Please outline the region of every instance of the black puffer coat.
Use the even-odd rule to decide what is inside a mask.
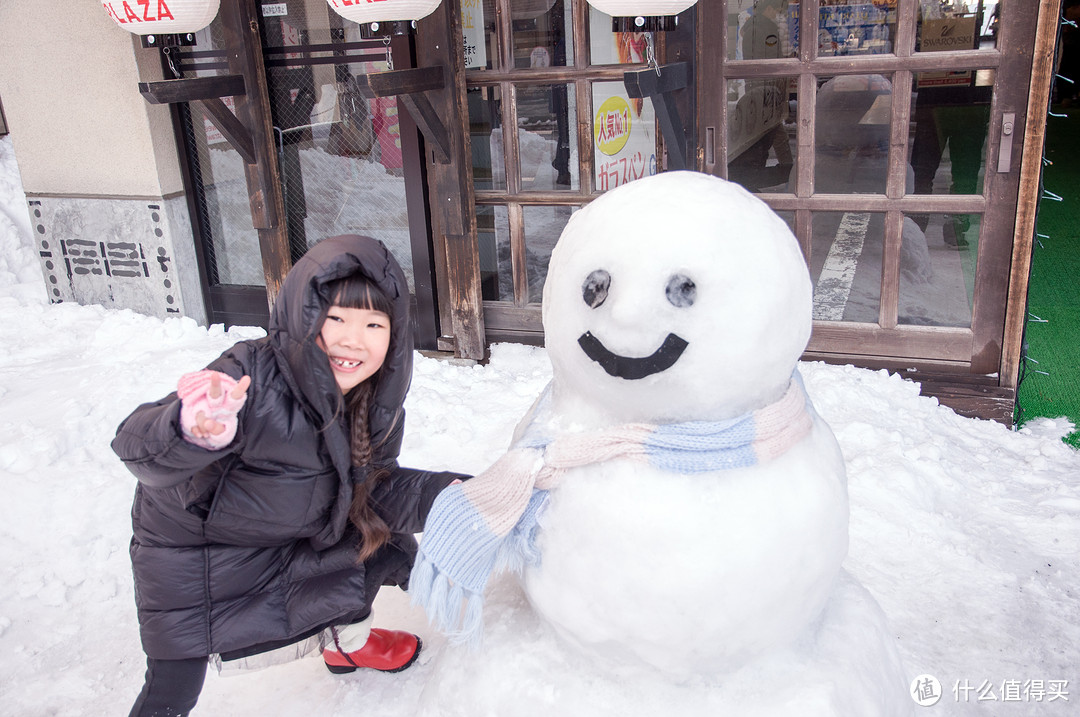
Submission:
[[[412,533],[419,532],[436,494],[459,475],[411,470],[396,465],[403,433],[403,403],[412,375],[412,345],[407,284],[396,262],[379,242],[365,237],[345,236],[323,240],[298,261],[285,280],[275,304],[267,338],[238,343],[208,366],[236,378],[249,374],[252,379],[234,442],[222,450],[210,451],[183,440],[179,427],[180,402],[175,393],[136,409],[121,425],[111,446],[138,479],[132,514],[135,533],[130,546],[143,648],[154,659],[178,659],[219,653],[225,658],[258,652],[305,638],[330,625],[348,623],[365,616],[380,584],[406,585],[416,547]],[[328,303],[325,284],[359,270],[378,284],[394,302],[390,344],[369,415],[374,455],[371,467],[352,468],[342,397],[325,355],[315,344],[320,316]],[[356,564],[359,536],[346,518],[355,484],[365,481],[376,466],[392,472],[373,494],[375,508],[394,532],[393,539],[364,564]]]

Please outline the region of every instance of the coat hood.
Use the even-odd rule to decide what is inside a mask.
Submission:
[[[358,272],[378,285],[392,301],[391,338],[386,358],[377,376],[377,385],[370,416],[374,462],[379,465],[395,462],[399,450],[403,417],[402,405],[411,381],[413,344],[409,308],[410,301],[407,283],[400,266],[384,245],[376,239],[357,235],[340,235],[320,241],[296,262],[285,278],[271,312],[268,336],[281,369],[321,425],[329,425],[341,412],[341,394],[325,354],[315,342],[321,328],[319,321],[332,300],[326,284]]]

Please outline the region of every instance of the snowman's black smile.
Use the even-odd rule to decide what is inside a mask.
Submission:
[[[643,357],[628,357],[615,354],[605,347],[600,340],[588,331],[579,337],[578,342],[586,355],[601,366],[609,375],[629,380],[640,379],[663,371],[674,365],[688,346],[688,342],[670,332],[660,347],[651,355]]]

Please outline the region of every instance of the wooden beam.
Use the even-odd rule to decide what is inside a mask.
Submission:
[[[236,74],[231,75],[177,79],[138,83],[139,92],[151,104],[167,104],[233,96],[246,95],[246,89],[243,76]]]
[[[429,67],[446,65],[446,87],[427,90],[433,109],[444,122],[456,128],[449,138],[449,163],[428,162],[429,197],[436,254],[445,257],[450,310],[446,329],[453,335],[455,355],[465,358],[484,359],[486,352],[477,234],[472,177],[471,141],[468,129],[468,114],[466,96],[462,20],[457,3],[443,2],[433,13],[418,21],[416,35],[417,62]]]
[[[359,75],[355,77],[357,89],[368,98],[395,97],[409,114],[435,153],[437,162],[445,164],[450,162],[450,137],[447,129],[425,93],[443,89],[446,83],[443,69],[440,65]]]
[[[247,93],[236,100],[236,118],[251,134],[255,162],[244,165],[253,226],[258,233],[268,304],[272,306],[285,276],[292,265],[285,216],[285,209],[269,102],[269,96],[258,19],[260,8],[255,0],[230,0],[221,4],[219,17],[225,42],[229,72],[244,76]]]
[[[196,100],[204,109],[213,124],[237,151],[247,164],[255,164],[257,159],[251,135],[248,130],[219,98],[205,98]]]
[[[1055,71],[1054,63],[1060,8],[1059,0],[1042,0],[1039,4],[1039,12],[1031,74],[1027,113],[1028,119],[1023,146],[1020,174],[1020,192],[1014,233],[1009,282],[1005,313],[1005,324],[999,372],[1001,386],[1014,389],[1018,387],[1024,328],[1027,317],[1027,298],[1038,203],[1041,195],[1040,182],[1046,123],[1046,112],[1049,107],[1052,77]]]
[[[151,104],[169,104],[187,102],[196,102],[201,104],[213,124],[248,164],[256,164],[256,156],[250,132],[219,98],[228,96],[237,97],[246,95],[246,82],[240,73],[222,76],[188,78],[138,83],[140,94]]]
[[[425,67],[386,71],[355,76],[357,86],[367,97],[387,97],[443,89],[446,83],[442,66]]]
[[[624,82],[628,95],[633,98],[650,97],[664,137],[668,156],[668,168],[678,170],[687,169],[685,130],[680,117],[673,93],[687,87],[687,64],[682,62],[663,65],[659,67],[624,72]]]
[[[399,95],[398,99],[412,118],[434,152],[436,160],[444,165],[450,162],[449,148],[450,142],[448,130],[442,122],[431,103],[425,95],[416,93]]]
[[[633,98],[637,98],[670,93],[687,87],[687,65],[683,62],[661,65],[658,72],[656,67],[624,72],[624,80],[629,96]]]

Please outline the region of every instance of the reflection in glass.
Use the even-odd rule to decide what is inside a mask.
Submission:
[[[499,87],[472,88],[467,90],[472,158],[472,171],[474,187],[480,190],[506,190],[505,164],[503,150],[501,118],[501,100]]]
[[[789,4],[786,0],[728,0],[728,59],[774,59],[795,56],[798,48],[798,3]]]
[[[629,97],[622,82],[595,82],[593,86],[593,134],[595,165],[595,187],[602,192],[632,181],[658,172],[656,149],[656,122],[652,99]]]
[[[793,234],[795,233],[795,214],[793,211],[777,210],[773,211],[786,223]]]
[[[1000,3],[989,0],[979,3],[947,3],[940,0],[919,0],[915,45],[916,52],[971,50],[992,50],[996,45],[998,18]]]
[[[203,111],[201,103],[190,103],[191,135],[196,152],[192,154],[194,173],[203,186],[205,217],[210,238],[212,284],[265,286],[265,279],[257,230],[252,227],[251,212],[245,175],[245,163],[239,154],[216,128]]]
[[[484,69],[493,69],[498,63],[496,28],[495,0],[461,0],[460,5],[462,24],[465,70]]]
[[[512,36],[515,68],[565,67],[574,63],[572,43],[573,33],[571,2],[567,0],[512,0],[511,4]]]
[[[787,225],[794,236],[796,231],[795,224],[795,212],[782,210],[773,210]]]
[[[523,210],[526,254],[526,271],[528,283],[528,303],[541,303],[543,287],[545,282],[551,253],[573,211],[570,206],[524,206]]]
[[[871,3],[864,0],[824,0],[819,9],[818,56],[839,56],[885,54],[893,52],[893,41],[896,35],[897,11],[895,0]]]
[[[513,302],[514,295],[508,211],[506,206],[491,206],[477,205],[476,210],[478,246],[481,278],[482,299],[486,301],[496,301]]]
[[[794,168],[796,132],[794,104],[796,81],[792,78],[772,78],[768,79],[729,80],[727,85],[728,118],[727,143],[728,179],[738,183],[755,192],[778,192],[791,191],[789,182]]]
[[[575,97],[566,84],[537,86],[517,86],[516,94],[521,190],[528,191],[577,190],[580,181],[576,132],[571,133],[570,128],[577,125]]]
[[[847,75],[831,78],[819,87],[817,97],[815,139],[815,192],[848,194],[863,193],[885,193],[888,174],[888,163],[892,88],[889,80],[881,75]]]
[[[879,314],[884,221],[884,213],[850,212],[816,212],[812,218],[811,276],[814,280],[813,315],[814,320],[877,323]]]
[[[589,5],[590,44],[589,62],[593,65],[628,64],[644,63],[648,61],[648,53],[649,33],[639,32],[612,32],[612,17]]]
[[[976,261],[981,216],[976,214],[912,214],[904,218],[899,291],[898,322],[902,324],[957,327],[970,327],[971,323]]]
[[[912,116],[914,126],[911,135],[911,164],[914,174],[914,194],[978,194],[982,192],[982,183],[985,166],[985,148],[989,125],[993,72],[961,71],[918,73],[915,78],[915,98]]]

